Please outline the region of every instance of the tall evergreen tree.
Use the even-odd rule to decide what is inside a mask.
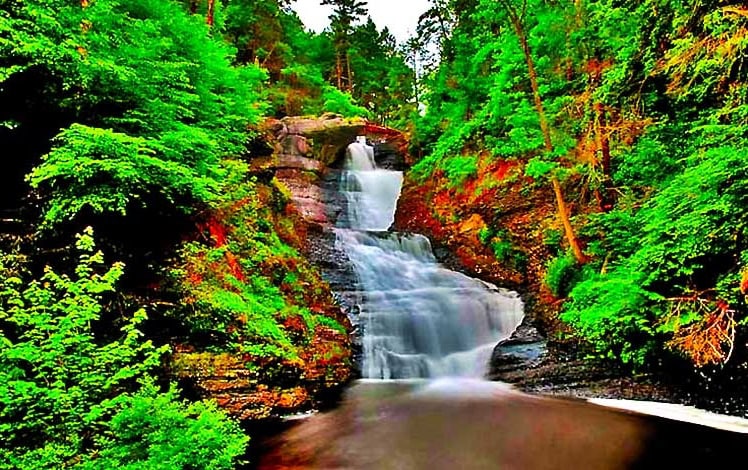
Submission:
[[[336,54],[335,77],[337,86],[340,90],[347,91],[352,91],[354,87],[354,79],[351,64],[350,50],[351,44],[350,38],[354,29],[354,24],[359,17],[362,17],[368,13],[367,6],[368,2],[364,0],[322,0],[320,5],[328,5],[333,7],[333,12],[330,16],[331,24],[333,32]]]

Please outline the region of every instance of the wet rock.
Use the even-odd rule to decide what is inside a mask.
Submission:
[[[389,140],[378,138],[374,135],[368,133],[366,137],[371,136],[372,141],[375,151],[375,160],[379,168],[397,171],[405,171],[409,165],[407,161],[407,152],[402,148],[408,144],[403,137],[396,136],[394,139],[390,138]]]
[[[515,331],[511,336],[511,337],[503,341],[497,345],[497,350],[499,350],[503,347],[538,343],[542,343],[546,340],[540,333],[535,326],[534,326],[527,321],[524,321]]]
[[[489,367],[489,377],[499,378],[504,374],[519,371],[526,370],[535,366],[543,359],[547,352],[547,346],[545,340],[535,327],[524,321],[514,332],[511,337],[499,343],[493,351]]]
[[[288,130],[286,126],[283,121],[276,119],[268,119],[263,122],[260,130],[272,137],[274,141],[282,141],[284,137],[288,134]]]

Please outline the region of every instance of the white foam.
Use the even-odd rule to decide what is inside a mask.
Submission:
[[[588,399],[588,402],[607,407],[631,411],[643,414],[665,418],[678,421],[701,425],[733,432],[748,434],[748,419],[714,413],[698,409],[694,407],[677,404],[647,401],[608,399]]]

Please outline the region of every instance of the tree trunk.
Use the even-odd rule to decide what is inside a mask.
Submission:
[[[344,89],[343,88],[342,83],[342,62],[340,54],[340,52],[336,52],[336,70],[337,88],[340,90]]]
[[[611,210],[614,204],[611,185],[612,179],[611,159],[609,138],[605,130],[607,126],[606,118],[602,104],[598,102],[594,104],[595,118],[595,124],[596,146],[599,153],[603,176],[603,193],[600,198],[600,209],[606,212]]]
[[[502,2],[507,10],[511,22],[519,39],[522,50],[526,60],[534,102],[544,140],[545,149],[548,153],[553,151],[553,147],[549,125],[546,117],[537,79],[537,74],[534,62],[521,19],[513,8],[506,1]],[[566,238],[578,263],[583,264],[587,262],[587,258],[582,250],[571,223],[560,183],[554,174],[551,179],[556,199],[558,215],[564,229]]]
[[[348,51],[346,51],[346,66],[347,88],[350,93],[353,94],[353,70],[352,72],[351,66],[350,55]]]
[[[413,53],[413,89],[414,97],[415,101],[416,113],[418,113],[420,109],[420,103],[419,82],[420,78],[418,72],[418,50],[414,48]]]
[[[208,0],[206,22],[209,27],[211,27],[214,25],[215,5],[215,0]]]
[[[559,217],[563,225],[566,236],[574,255],[574,256],[578,263],[583,264],[587,262],[587,257],[583,252],[574,232],[573,226],[571,224],[566,204],[564,199],[560,182],[554,174],[551,179],[557,203],[557,208]]]
[[[516,23],[515,27],[526,61],[528,68],[528,72],[535,106],[539,119],[542,134],[546,151],[553,152],[553,147],[550,130],[544,110],[544,108],[538,85],[537,74],[529,45],[523,31],[521,24]]]

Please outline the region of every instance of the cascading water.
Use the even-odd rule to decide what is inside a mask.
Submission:
[[[366,145],[366,138],[359,137],[357,142],[350,145],[347,150],[345,170],[343,174],[341,189],[348,200],[348,220],[350,228],[358,230],[384,231],[388,229],[394,220],[394,216],[403,180],[402,173],[377,168],[375,163],[373,147]]]
[[[392,225],[403,179],[402,173],[377,168],[372,147],[366,145],[365,138],[361,138],[349,146],[341,187],[348,200],[348,228],[337,229],[337,244],[350,258],[359,280],[361,289],[359,324],[363,330],[363,377],[376,379],[421,378],[448,376],[466,376],[479,377],[484,374],[493,347],[511,334],[523,319],[523,305],[517,294],[444,268],[436,262],[428,239],[424,236],[400,234],[386,231]]]

